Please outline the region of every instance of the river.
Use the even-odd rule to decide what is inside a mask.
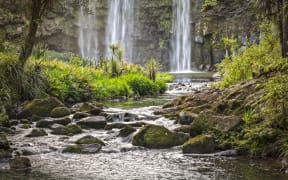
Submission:
[[[219,157],[209,156],[205,157],[189,156],[182,154],[181,146],[162,150],[154,150],[133,146],[131,142],[133,134],[125,138],[118,137],[119,130],[85,130],[82,134],[71,137],[63,136],[58,136],[50,134],[44,137],[32,138],[25,137],[31,130],[25,130],[17,127],[17,132],[14,136],[10,136],[9,139],[13,143],[13,147],[19,150],[26,149],[34,152],[35,154],[28,157],[31,161],[33,169],[31,173],[27,174],[16,174],[5,170],[6,164],[0,164],[2,171],[0,171],[0,180],[29,180],[37,179],[42,180],[48,179],[55,180],[61,179],[78,180],[90,180],[88,179],[105,180],[145,180],[161,179],[190,180],[245,180],[268,180],[272,179],[283,180],[288,180],[288,175],[282,174],[279,170],[280,164],[274,160],[260,159],[252,159],[245,157]],[[163,117],[153,115],[153,112],[158,109],[165,103],[182,94],[199,90],[206,87],[206,83],[194,83],[192,84],[184,84],[176,86],[171,85],[172,88],[165,95],[154,98],[148,98],[136,101],[114,101],[106,102],[110,108],[106,109],[106,112],[112,114],[119,114],[127,112],[132,113],[137,115],[139,121],[162,125],[170,129],[178,127],[174,122]],[[103,140],[106,144],[99,153],[86,155],[74,154],[65,154],[61,152],[65,146],[71,144],[78,139],[88,134],[95,136]]]

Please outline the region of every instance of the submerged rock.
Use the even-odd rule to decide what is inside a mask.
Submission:
[[[120,130],[119,135],[121,137],[126,137],[132,133],[136,131],[136,129],[128,125],[129,126],[127,126]]]
[[[85,154],[92,154],[97,153],[101,150],[102,146],[99,144],[80,144],[76,145],[71,145],[66,147],[62,152],[64,153],[68,153]]]
[[[24,157],[16,157],[9,162],[10,168],[10,170],[17,171],[17,172],[20,171],[22,172],[23,171],[25,172],[30,170],[31,168],[31,163],[29,159]]]
[[[65,105],[55,97],[49,97],[45,99],[35,99],[27,103],[23,106],[23,110],[20,112],[19,117],[22,118],[26,118],[34,116],[32,115],[43,116],[50,116],[50,114],[53,109],[57,107],[65,107]]]
[[[182,148],[184,154],[204,154],[213,153],[215,150],[215,146],[214,141],[212,136],[206,135],[200,135],[193,138],[184,143],[183,148],[183,150]]]
[[[93,136],[89,135],[85,136],[79,139],[74,143],[78,144],[98,144],[105,145],[103,141]]]
[[[107,123],[106,120],[107,119],[103,116],[94,116],[92,117],[88,117],[81,120],[77,122],[77,126],[78,125],[83,128],[94,129],[104,129]]]
[[[51,117],[56,118],[58,118],[66,116],[71,114],[71,110],[69,108],[65,107],[58,107],[54,108],[51,112]]]
[[[82,133],[82,131],[81,127],[80,127],[77,125],[73,125],[63,126],[61,125],[53,129],[53,131],[51,133],[55,135],[66,135],[73,136],[73,135]]]
[[[170,148],[170,147],[182,145],[184,142],[188,140],[189,136],[182,133],[178,133],[170,131],[164,127],[162,126],[152,125],[148,125],[143,128],[133,137],[132,144],[138,146],[143,146],[149,148],[154,148],[158,149],[165,148]]]
[[[36,137],[47,136],[48,135],[46,131],[43,129],[31,129],[33,130],[29,133],[31,134],[29,134],[25,137]]]

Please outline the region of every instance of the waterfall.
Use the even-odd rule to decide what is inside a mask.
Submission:
[[[171,66],[171,71],[174,72],[180,72],[191,71],[191,39],[190,32],[191,34],[190,27],[190,0],[173,0],[173,30],[172,45]]]
[[[96,1],[98,0],[89,0],[88,8],[89,12],[85,12],[88,10],[82,7],[81,7],[78,21],[79,31],[78,44],[80,49],[80,53],[82,57],[83,57],[91,59],[96,59],[98,56],[98,48],[97,27],[96,22],[97,24],[96,7]]]
[[[109,10],[108,21],[106,31],[106,55],[110,58],[112,53],[109,47],[112,44],[118,44],[124,51],[124,57],[126,61],[131,62],[133,57],[133,41],[134,19],[134,1],[136,0],[109,0]]]

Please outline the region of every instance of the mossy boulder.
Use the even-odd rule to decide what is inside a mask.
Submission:
[[[35,153],[26,149],[24,149],[21,151],[23,156],[30,156],[35,154]]]
[[[200,135],[190,139],[190,140],[184,143],[182,150],[184,154],[202,154],[213,153],[215,150],[215,146],[213,137],[209,135]]]
[[[71,145],[66,147],[62,152],[64,153],[68,153],[83,154],[93,154],[97,153],[101,150],[102,146],[103,145],[97,144],[78,144],[76,145]]]
[[[29,133],[31,134],[29,134],[25,137],[36,137],[47,136],[48,135],[46,131],[43,129],[31,129],[33,130]]]
[[[93,104],[89,103],[85,103],[80,107],[79,111],[82,112],[86,112],[93,115],[98,116],[102,113],[104,112],[101,107],[96,106]]]
[[[76,119],[77,120],[91,116],[91,114],[83,112],[77,112],[73,115],[73,119]]]
[[[81,126],[82,128],[89,129],[104,129],[107,123],[106,120],[107,119],[103,116],[92,116],[94,117],[89,117],[85,118],[80,121],[77,122],[77,125]]]
[[[53,124],[57,124],[64,125],[64,126],[67,125],[73,121],[68,117],[65,118],[63,118],[52,120]]]
[[[55,135],[66,135],[73,136],[73,135],[82,133],[82,131],[81,127],[77,126],[79,125],[74,125],[62,126],[63,125],[59,126],[53,129],[53,131],[51,133]]]
[[[10,168],[10,170],[17,171],[29,171],[31,168],[31,163],[29,159],[24,157],[17,157],[17,156],[9,162]]]
[[[20,128],[25,129],[30,129],[31,127],[31,125],[29,124],[24,124],[20,126]]]
[[[127,126],[120,130],[119,135],[121,137],[126,137],[132,133],[136,131],[136,129],[128,125],[129,126]]]
[[[9,143],[7,138],[6,135],[7,134],[1,133],[0,134],[0,149],[6,149],[4,150],[10,149]]]
[[[50,128],[50,126],[54,123],[52,121],[46,120],[41,120],[36,123],[36,127],[41,128]]]
[[[69,108],[65,107],[58,107],[54,108],[51,112],[51,117],[56,118],[58,118],[66,116],[71,114],[71,110]]]
[[[26,118],[31,117],[34,115],[45,117],[50,116],[51,111],[55,108],[58,107],[65,107],[65,105],[55,97],[49,97],[45,99],[35,99],[25,104],[24,105],[22,110],[20,114],[19,115],[20,118]]]
[[[179,133],[173,132],[169,130],[162,126],[152,125],[148,125],[143,128],[133,137],[132,144],[138,146],[143,146],[149,148],[154,148],[158,149],[165,148],[170,148],[170,147],[182,145],[183,143],[189,139],[189,136],[184,134],[185,133]]]
[[[103,141],[93,136],[89,135],[85,136],[79,139],[74,143],[78,144],[98,144],[105,145]]]

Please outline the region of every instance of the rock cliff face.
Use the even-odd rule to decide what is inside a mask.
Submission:
[[[200,11],[204,0],[191,0],[191,15],[192,19],[191,23],[192,45],[192,59],[194,66],[199,69],[207,69],[222,59],[225,53],[224,47],[222,41],[222,37],[237,38],[240,44],[244,45],[248,38],[253,38],[256,31],[253,27],[256,22],[252,15],[248,0],[219,0],[217,6],[210,8],[204,12]],[[159,59],[165,70],[169,70],[170,43],[172,23],[172,18],[173,0],[136,0],[135,7],[135,27],[133,36],[134,40],[134,58],[133,62],[143,64],[151,57]],[[70,51],[75,53],[79,53],[78,40],[79,29],[78,18],[80,8],[73,5],[71,1],[64,1],[47,14],[39,30],[38,36],[42,43],[46,44],[49,48],[58,51]],[[27,26],[28,20],[28,5],[18,0],[0,0],[0,40],[19,41]],[[98,25],[97,29],[100,43],[100,55],[103,56],[105,52],[105,36],[107,20],[108,8],[107,0],[97,0],[97,9]]]

